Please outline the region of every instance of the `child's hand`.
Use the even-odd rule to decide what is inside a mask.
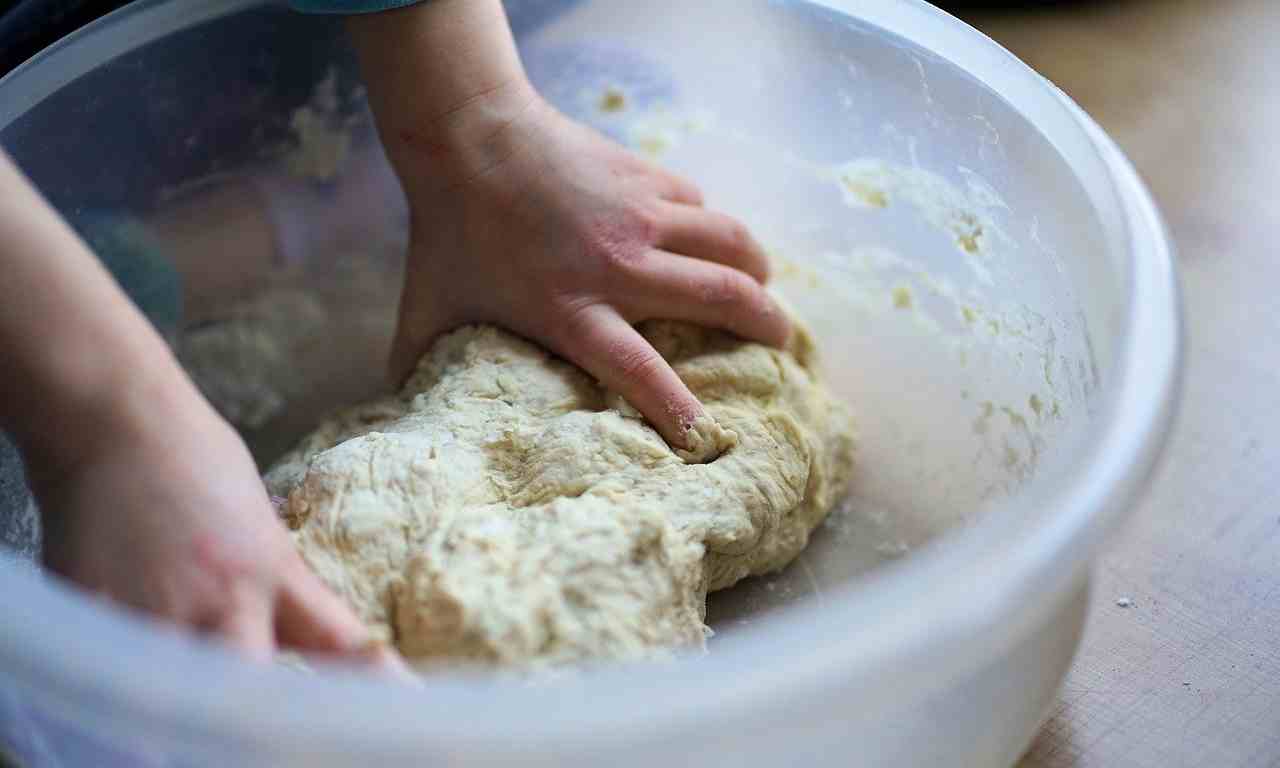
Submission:
[[[42,513],[46,565],[86,587],[126,604],[216,635],[261,658],[280,646],[353,655],[358,659],[394,663],[394,657],[365,649],[366,631],[356,617],[307,570],[275,516],[251,457],[235,432],[219,418],[180,369],[167,346],[85,246],[0,152],[0,349],[0,425],[18,441]]]
[[[697,187],[643,160],[563,115],[529,91],[527,104],[507,123],[472,134],[490,144],[479,152],[477,167],[467,167],[469,147],[456,150],[461,165],[452,166],[430,148],[420,152],[415,134],[407,133],[395,158],[408,190],[413,219],[410,254],[392,363],[393,376],[404,377],[437,334],[469,322],[494,322],[539,342],[582,367],[633,404],[672,444],[684,448],[685,432],[703,408],[670,367],[631,325],[645,319],[679,319],[719,328],[775,346],[783,344],[789,335],[789,321],[762,286],[768,275],[768,258],[740,222],[702,207]]]
[[[272,508],[251,458],[237,434],[197,396],[173,395],[168,387],[115,411],[101,423],[83,425],[86,443],[67,467],[46,461],[33,468],[32,478],[45,522],[45,558],[47,566],[87,588],[123,603],[225,639],[256,658],[267,658],[279,646],[326,653],[359,653],[368,638],[362,623],[305,566]]]
[[[586,369],[636,407],[675,446],[686,449],[686,430],[703,408],[667,364],[631,325],[647,318],[681,319],[726,329],[748,338],[780,346],[789,335],[789,321],[761,286],[768,273],[766,256],[738,221],[703,209],[698,190],[558,113],[535,93],[523,71],[499,0],[434,0],[402,9],[353,17],[350,22],[383,142],[408,195],[411,212],[411,246],[391,373],[403,377],[437,334],[468,322],[494,322],[534,339]]]

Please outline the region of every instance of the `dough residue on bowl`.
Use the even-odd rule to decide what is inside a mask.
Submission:
[[[814,348],[806,331],[797,331],[784,351],[683,324],[653,321],[640,329],[696,394],[718,426],[714,430],[717,456],[704,464],[685,461],[631,410],[580,370],[512,334],[488,326],[465,327],[438,340],[399,394],[349,409],[325,423],[267,473],[271,492],[288,498],[282,510],[306,562],[371,625],[413,663],[455,660],[526,667],[599,659],[636,659],[705,646],[705,595],[752,575],[778,570],[795,558],[847,487],[853,460],[852,422],[846,407],[828,392],[817,376]]]

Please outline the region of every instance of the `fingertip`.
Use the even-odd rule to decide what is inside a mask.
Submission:
[[[770,260],[763,248],[759,246],[759,256],[756,263],[747,271],[759,284],[763,286],[768,284],[772,277],[772,270]]]
[[[788,312],[784,310],[779,302],[766,292],[767,301],[763,310],[765,322],[764,327],[768,330],[764,337],[759,340],[769,346],[781,349],[787,347],[794,332],[794,325]]]
[[[785,348],[791,336],[792,330],[790,317],[778,301],[763,284],[751,282],[728,310],[723,326],[743,338],[776,348]]]
[[[688,205],[696,207],[702,207],[705,203],[705,199],[701,190],[699,187],[690,182],[686,182],[681,194],[676,199]]]
[[[748,227],[740,221],[731,217],[726,217],[730,247],[740,255],[734,263],[761,284],[766,283],[769,277],[769,258],[765,250]]]
[[[686,205],[668,204],[660,208],[659,238],[655,244],[663,250],[704,261],[718,263],[742,272],[761,285],[769,278],[769,256],[746,225],[737,219],[724,213]]]
[[[693,464],[708,463],[713,461],[734,445],[738,439],[735,433],[722,427],[712,416],[706,414],[696,419],[685,431],[685,448],[676,452],[687,463]]]
[[[672,447],[686,448],[687,430],[703,412],[702,406],[667,362],[639,332],[611,307],[599,305],[582,311],[570,331],[560,338],[557,351],[594,376],[606,387],[620,395],[643,416]]]

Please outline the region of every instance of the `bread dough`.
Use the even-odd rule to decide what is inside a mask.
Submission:
[[[664,655],[672,649],[705,647],[705,595],[750,576],[780,569],[797,556],[848,485],[853,449],[851,416],[817,379],[813,347],[807,332],[797,331],[785,352],[741,341],[727,334],[677,323],[653,322],[639,327],[705,405],[710,418],[695,425],[697,441],[689,455],[679,456],[623,402],[584,373],[518,337],[492,327],[466,327],[439,339],[399,394],[349,409],[324,424],[274,467],[266,478],[271,491],[287,499],[282,508],[306,562],[366,620],[412,662],[455,660],[523,666]],[[697,452],[715,459],[697,464]]]
[[[261,296],[232,305],[224,316],[201,323],[182,332],[175,343],[175,354],[203,395],[228,422],[241,429],[260,429],[283,410],[291,396],[297,394],[299,381],[292,375],[298,349],[313,333],[327,323],[327,311],[317,299],[308,294],[294,291],[271,291]]]

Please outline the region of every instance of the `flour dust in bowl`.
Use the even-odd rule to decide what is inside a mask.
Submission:
[[[857,442],[849,493],[790,566],[710,596],[708,652],[657,662],[597,665],[536,682],[444,668],[416,688],[321,664],[314,674],[248,664],[226,651],[113,610],[31,567],[30,509],[1,510],[16,556],[1,558],[0,708],[5,748],[35,765],[349,765],[353,764],[580,765],[742,764],[1011,765],[1038,727],[1080,638],[1091,562],[1103,538],[1138,496],[1163,444],[1178,379],[1178,301],[1169,243],[1147,192],[1111,141],[1063,95],[981,34],[930,6],[908,0],[708,3],[512,0],[508,9],[530,78],[559,109],[701,184],[708,204],[742,218],[772,253],[774,288],[813,332],[827,385],[853,415]],[[246,0],[143,0],[58,44],[0,82],[0,142],[61,212],[102,244],[101,220],[144,221],[160,240],[177,232],[186,249],[164,252],[187,282],[182,313],[155,314],[187,369],[267,467],[331,410],[379,394],[408,226],[403,203],[377,142],[341,23]],[[312,207],[308,227],[272,211],[264,254],[294,253],[282,268],[216,223],[261,190],[263,178],[291,183]],[[213,257],[245,259],[232,274],[204,268]]]

